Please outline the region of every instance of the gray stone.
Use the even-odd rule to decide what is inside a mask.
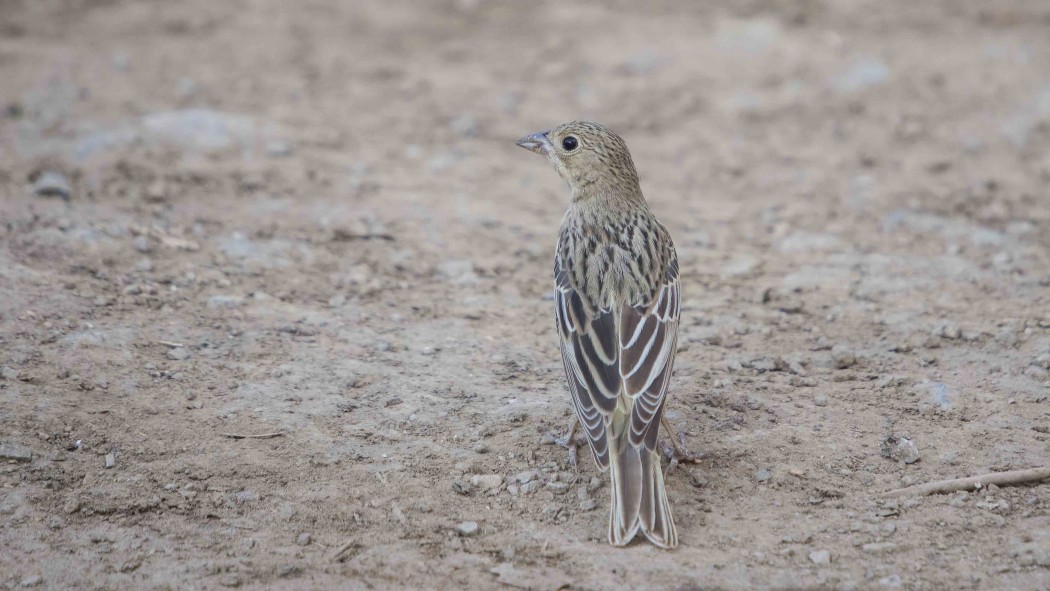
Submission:
[[[25,578],[20,581],[20,587],[35,587],[43,582],[43,578],[39,575],[33,575]]]
[[[0,443],[0,457],[9,460],[14,460],[20,462],[30,462],[33,457],[33,453],[31,449],[23,445],[16,443],[6,442],[8,443]]]
[[[437,266],[437,273],[440,277],[444,278],[457,285],[472,285],[477,283],[479,279],[474,269],[473,261],[465,260],[450,259],[442,262]]]
[[[34,195],[42,197],[57,197],[66,200],[70,199],[72,191],[71,185],[67,177],[61,172],[49,170],[42,173],[32,182],[31,189]]]
[[[276,158],[283,158],[291,155],[293,151],[293,146],[288,140],[276,139],[266,143],[266,152],[268,156]]]
[[[831,553],[826,550],[815,550],[810,552],[808,556],[811,562],[819,566],[829,565],[831,561]]]
[[[463,537],[474,537],[479,531],[479,526],[477,522],[469,521],[460,523],[457,527],[457,534]]]
[[[764,468],[760,468],[755,472],[755,477],[758,482],[764,482],[769,480],[771,476],[770,471]]]
[[[311,534],[305,532],[298,535],[296,542],[299,546],[307,546],[312,542],[312,538]]]
[[[188,109],[153,113],[142,118],[142,133],[146,140],[172,145],[187,150],[206,152],[220,151],[235,147],[251,148],[257,140],[257,129],[252,119],[248,116],[224,113],[207,109]]]
[[[883,457],[908,464],[914,463],[920,459],[920,454],[914,442],[907,438],[897,435],[891,435],[882,441],[880,447],[880,451]]]
[[[471,476],[470,481],[471,485],[482,490],[490,490],[497,489],[502,485],[504,478],[498,474],[489,474],[487,475],[475,475]]]
[[[109,469],[115,467],[116,462],[115,453],[110,453],[105,455],[104,462],[104,468]]]
[[[535,479],[539,476],[538,470],[532,469],[518,473],[514,476],[513,480],[520,484],[525,484]]]
[[[840,369],[845,369],[853,366],[856,362],[856,356],[850,348],[844,345],[835,345],[832,349],[831,353],[832,363],[835,368]]]
[[[133,243],[135,250],[141,253],[148,253],[153,250],[150,238],[146,235],[139,235],[134,239]]]
[[[188,348],[184,347],[176,347],[169,350],[166,355],[168,359],[178,361],[184,360],[190,357],[190,352]]]
[[[207,303],[207,307],[210,309],[230,309],[235,308],[243,304],[244,298],[240,296],[224,295],[215,295],[208,298]]]

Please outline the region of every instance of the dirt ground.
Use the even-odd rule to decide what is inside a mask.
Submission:
[[[0,5],[0,542],[0,588],[104,589],[319,588],[498,589],[1033,589],[1050,587],[1050,483],[929,497],[881,499],[879,492],[926,481],[1050,464],[1050,5],[1043,0],[989,2],[820,0],[695,3],[449,1],[375,2],[1,0]],[[546,161],[513,145],[516,137],[576,118],[598,119],[621,133],[633,150],[647,198],[676,241],[683,271],[683,324],[669,410],[703,460],[671,472],[667,484],[683,545],[674,553],[639,544],[616,550],[605,543],[608,487],[585,453],[576,474],[549,435],[563,430],[571,416],[553,327],[551,261],[567,191]],[[885,448],[891,435],[914,443]]]

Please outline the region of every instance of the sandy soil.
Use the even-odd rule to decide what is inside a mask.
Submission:
[[[166,2],[5,0],[0,9],[0,451],[0,587],[104,589],[317,588],[747,589],[770,588],[1036,589],[1050,587],[1050,484],[881,501],[878,493],[912,483],[1050,464],[1050,5],[1041,0],[991,2],[825,1],[710,3],[592,3],[432,2]],[[565,429],[570,411],[555,343],[550,297],[552,248],[567,195],[545,161],[514,146],[516,137],[574,118],[597,119],[620,131],[632,148],[649,202],[674,235],[683,266],[684,321],[669,414],[706,458],[673,472],[667,481],[683,546],[672,554],[642,544],[615,550],[604,543],[608,489],[586,455],[577,475],[547,434]],[[882,455],[890,435],[913,441],[918,459]]]

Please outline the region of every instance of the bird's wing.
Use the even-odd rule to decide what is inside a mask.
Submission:
[[[647,449],[654,450],[656,446],[662,409],[675,355],[680,311],[680,297],[678,263],[673,255],[652,300],[622,307],[620,315],[619,338],[620,351],[619,376],[624,386],[624,393],[632,399],[629,442],[636,447],[643,443]]]
[[[607,435],[608,421],[615,409],[621,389],[621,381],[619,360],[620,350],[617,340],[616,318],[611,310],[591,310],[577,291],[571,285],[561,257],[555,256],[555,288],[556,320],[567,379],[576,413],[590,442],[596,463],[604,470],[609,464],[609,451]]]

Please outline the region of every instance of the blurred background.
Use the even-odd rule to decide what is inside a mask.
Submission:
[[[428,585],[447,578],[466,588],[488,588],[496,580],[525,588],[706,585],[720,588],[1041,586],[1050,544],[1046,486],[889,509],[864,495],[920,481],[1045,463],[1050,342],[1050,5],[1045,0],[961,1],[520,2],[472,0],[429,2],[0,0],[0,417],[4,471],[2,585],[194,587],[315,584]],[[552,248],[568,195],[556,172],[513,140],[573,119],[596,119],[620,133],[631,147],[646,197],[673,235],[683,265],[684,316],[670,412],[708,459],[668,479],[684,547],[675,555],[644,551],[647,568],[609,573],[608,562],[621,556],[603,545],[606,493],[584,453],[579,480],[544,434],[565,428],[569,414],[550,310]],[[893,435],[914,440],[920,460],[883,445]]]

